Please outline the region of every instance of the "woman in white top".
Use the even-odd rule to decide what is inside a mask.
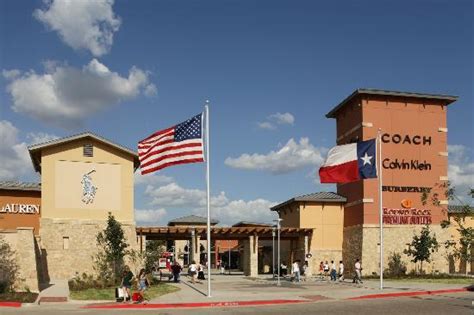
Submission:
[[[190,264],[188,268],[189,274],[191,277],[191,282],[194,284],[196,280],[196,276],[198,271],[198,267],[195,261],[193,260],[191,264]]]

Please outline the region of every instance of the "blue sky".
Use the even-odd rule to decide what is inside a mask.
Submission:
[[[474,183],[473,136],[473,9],[471,1],[248,1],[76,1],[67,7],[59,1],[37,1],[0,1],[0,66],[3,76],[0,81],[0,110],[1,156],[0,180],[36,180],[25,146],[36,142],[89,130],[128,147],[135,148],[137,141],[156,131],[182,121],[202,111],[206,98],[211,101],[211,173],[214,216],[227,225],[240,220],[267,221],[273,219],[269,207],[294,196],[324,190],[334,190],[333,185],[319,185],[315,173],[328,148],[335,144],[335,122],[323,116],[356,88],[373,88],[459,95],[459,101],[449,107],[448,119],[450,152],[449,177],[462,191]],[[192,213],[203,214],[204,163],[169,168],[150,176],[136,178],[135,206],[139,223],[164,224],[170,219]]]

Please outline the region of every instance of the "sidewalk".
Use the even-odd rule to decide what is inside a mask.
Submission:
[[[109,303],[88,305],[87,308],[178,308],[201,307],[214,307],[281,304],[306,303],[319,301],[344,300],[367,298],[377,298],[420,295],[443,293],[450,293],[466,291],[462,285],[390,281],[386,281],[384,290],[379,290],[379,281],[371,280],[366,281],[361,285],[356,285],[348,281],[344,283],[314,280],[298,283],[293,283],[285,279],[281,279],[281,286],[278,287],[276,281],[270,277],[264,276],[257,278],[248,278],[237,275],[213,275],[211,279],[211,297],[207,297],[207,280],[193,285],[188,277],[182,277],[182,283],[174,284],[182,290],[153,299],[146,304],[125,304]]]

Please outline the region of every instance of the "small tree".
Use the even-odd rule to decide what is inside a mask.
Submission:
[[[19,274],[19,267],[15,259],[15,252],[11,248],[9,244],[0,236],[0,294],[9,291],[13,291],[16,280],[17,281]]]
[[[388,267],[385,271],[386,274],[391,276],[398,277],[405,275],[405,274],[407,270],[406,264],[401,260],[401,254],[399,253],[393,252],[389,257]]]
[[[120,279],[124,263],[124,259],[128,245],[125,240],[124,232],[120,223],[116,221],[113,215],[110,212],[108,215],[107,226],[103,231],[98,233],[97,238],[96,237],[99,248],[102,248],[105,255],[105,259],[111,268],[116,282]]]
[[[146,242],[146,250],[145,269],[149,272],[150,272],[152,268],[159,259],[162,256],[163,252],[164,241],[160,240],[150,240]]]
[[[456,194],[456,189],[452,186],[450,182],[447,182],[436,186],[442,190],[444,195],[449,201],[453,201],[459,205],[458,210],[452,217],[453,221],[447,220],[442,221],[441,224],[442,228],[448,228],[453,225],[458,233],[458,238],[454,238],[447,240],[444,244],[446,249],[449,250],[452,256],[453,257],[462,261],[474,263],[474,227],[469,227],[466,223],[466,218],[474,215],[471,207],[464,202]],[[430,200],[432,204],[438,206],[440,205],[439,194],[435,193],[431,194],[427,193],[423,193],[421,197],[422,203],[425,204]],[[470,188],[468,194],[470,197],[474,198],[474,189]],[[467,265],[466,267],[466,276],[468,272]]]
[[[420,262],[420,273],[423,273],[423,261],[430,262],[431,254],[438,250],[439,245],[434,234],[432,237],[430,229],[428,225],[422,228],[419,236],[415,234],[411,243],[409,249],[404,250],[404,253],[414,258],[411,261],[415,263]]]

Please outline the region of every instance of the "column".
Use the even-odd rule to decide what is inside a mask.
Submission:
[[[244,275],[252,277],[258,277],[258,236],[249,235],[248,240],[244,240]]]

